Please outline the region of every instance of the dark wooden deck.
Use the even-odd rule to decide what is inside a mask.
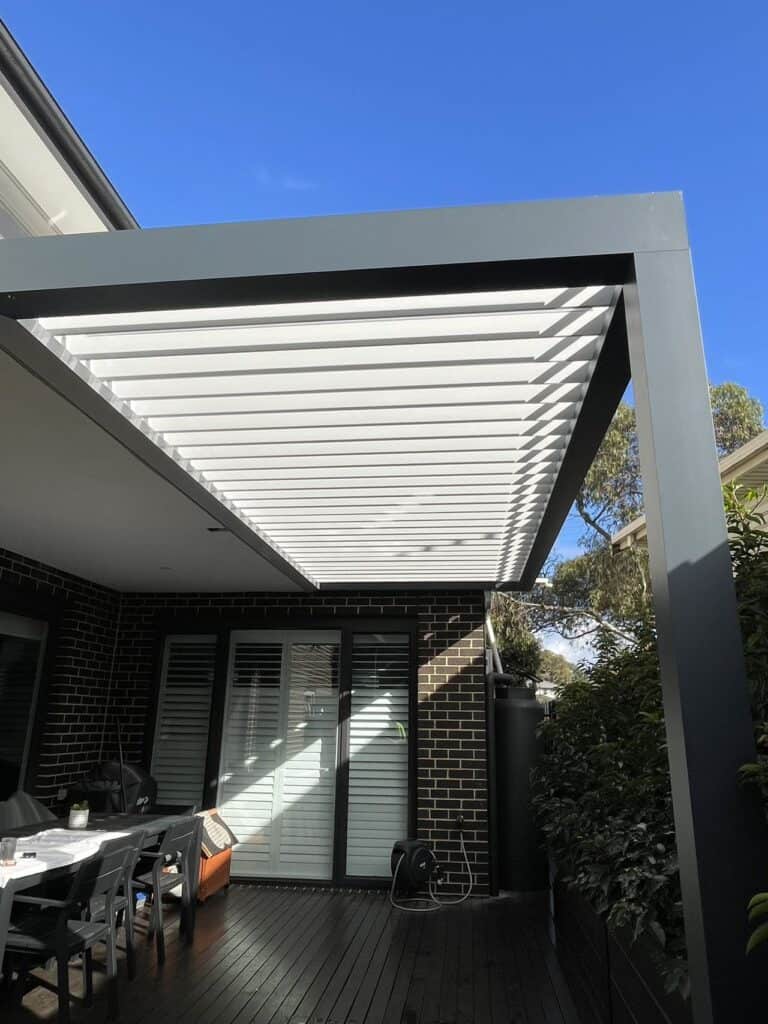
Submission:
[[[544,902],[478,899],[430,914],[409,914],[391,910],[386,894],[233,885],[228,892],[214,897],[199,910],[194,946],[180,943],[174,918],[167,925],[168,957],[165,966],[158,970],[153,947],[140,940],[139,978],[129,983],[122,962],[120,980],[121,1021],[128,1024],[186,1021],[207,1024],[343,1024],[579,1024],[550,939]],[[21,1008],[0,1010],[3,1022],[56,1021],[56,996],[42,984],[26,994]],[[74,1021],[103,1021],[106,1009],[99,964],[96,1003],[90,1010],[73,1006]],[[82,992],[79,971],[73,971],[72,986],[75,996]],[[55,975],[41,974],[41,982],[52,981]]]

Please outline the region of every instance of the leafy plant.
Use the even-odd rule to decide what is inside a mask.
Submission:
[[[763,892],[755,895],[750,901],[748,907],[750,923],[762,918],[768,917],[768,893]],[[750,937],[747,946],[747,954],[751,953],[754,949],[768,940],[768,922],[764,922],[755,928]]]
[[[755,721],[757,759],[741,768],[740,775],[742,781],[759,789],[768,809],[768,533],[766,529],[768,517],[761,510],[768,497],[766,490],[743,492],[731,487],[725,490],[726,513],[731,534],[731,550],[734,567],[742,630],[745,642],[745,657],[751,686]],[[747,906],[749,924],[768,915],[768,893],[757,893]],[[768,940],[768,922],[764,922],[753,930],[747,945],[748,954]]]
[[[534,804],[548,847],[558,867],[561,879],[585,896],[610,925],[629,928],[635,939],[644,933],[655,936],[659,945],[657,963],[668,989],[687,990],[686,951],[656,640],[651,621],[638,624],[636,639],[629,644],[604,629],[597,637],[597,661],[559,691],[557,717],[543,725],[544,751],[533,777]],[[741,770],[742,781],[759,787],[768,808],[768,535],[765,515],[755,508],[767,496],[731,487],[725,489],[725,505],[747,669],[751,688],[758,752],[757,760]],[[768,894],[758,894],[749,905],[750,923],[768,916]],[[755,928],[749,943],[750,950],[768,940],[768,920]]]
[[[559,869],[561,879],[584,895],[612,926],[628,928],[635,939],[643,932],[654,934],[660,946],[659,965],[669,988],[686,987],[684,931],[655,635],[649,627],[632,647],[623,646],[611,633],[599,636],[597,661],[560,691],[556,718],[544,724],[545,749],[533,777],[534,804],[549,849]]]
[[[768,502],[768,488],[757,491],[730,485],[724,489],[726,516],[730,538],[730,545],[744,646],[747,673],[750,684],[758,736],[768,737],[768,515],[765,510]]]
[[[88,801],[82,801],[82,802],[71,804],[71,810],[76,811],[85,811],[89,810],[89,805]]]

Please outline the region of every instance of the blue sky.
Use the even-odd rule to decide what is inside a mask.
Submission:
[[[764,3],[537,3],[493,2],[281,3],[173,1],[95,3],[91,0],[4,0],[2,16],[143,226],[152,226],[682,188],[686,198],[711,380],[737,380],[768,404],[765,241],[768,230],[768,79],[765,55],[768,9]],[[578,531],[572,523],[564,533],[560,550],[570,551]]]

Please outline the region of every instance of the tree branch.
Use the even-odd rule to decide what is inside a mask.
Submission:
[[[629,643],[633,643],[637,639],[630,633],[626,632],[601,616],[597,613],[590,610],[565,606],[557,606],[529,600],[521,600],[508,595],[508,599],[524,608],[535,608],[550,614],[551,620],[538,627],[531,627],[534,633],[546,628],[553,628],[566,639],[572,640],[591,634],[601,627]],[[573,620],[584,619],[590,620],[596,623],[594,627],[575,634],[566,633],[567,626],[557,621],[558,617],[567,616]]]
[[[612,534],[603,528],[597,520],[590,515],[587,511],[581,498],[577,497],[576,502],[576,507],[579,514],[585,523],[603,537],[603,540],[610,541]],[[600,514],[606,510],[606,505]]]
[[[632,557],[641,580],[642,595],[644,600],[647,600],[649,592],[648,581],[646,577],[646,571],[644,562],[638,550],[637,545],[633,545],[630,549],[632,553]]]

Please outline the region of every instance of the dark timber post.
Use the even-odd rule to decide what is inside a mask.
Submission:
[[[657,623],[666,724],[695,1024],[719,1024],[760,1019],[765,1007],[764,967],[745,957],[747,899],[768,881],[768,840],[759,802],[737,784],[737,769],[755,755],[748,693],[729,554],[694,284],[689,251],[637,253],[635,257],[635,282],[626,288],[629,353],[635,392],[653,594]]]

